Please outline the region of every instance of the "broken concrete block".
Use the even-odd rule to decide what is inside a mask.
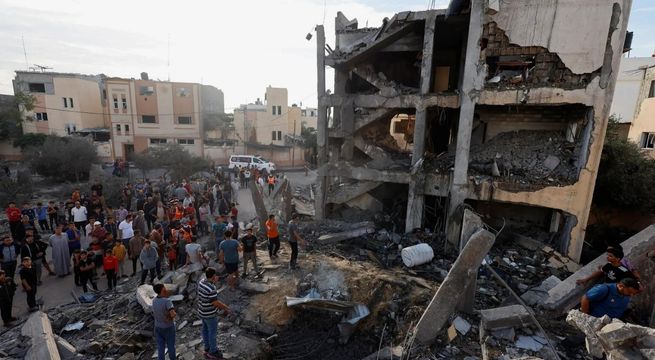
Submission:
[[[453,323],[447,330],[447,334],[449,342],[452,342],[458,335],[457,329],[455,327]]]
[[[64,339],[59,336],[55,334],[54,336],[60,356],[62,359],[66,360],[75,358],[77,354],[77,350],[74,346]]]
[[[516,336],[516,333],[513,327],[508,327],[510,328],[503,328],[490,331],[492,335],[496,338],[510,341],[514,341]]]
[[[28,319],[23,325],[21,329],[21,335],[31,338],[31,345],[24,357],[24,359],[31,360],[39,360],[46,359],[57,360],[61,359],[57,346],[48,315],[40,311],[38,311],[31,314]]]
[[[516,244],[528,250],[535,251],[541,248],[542,248],[543,244],[539,241],[519,234],[514,233],[512,235]]]
[[[424,344],[432,342],[443,327],[452,313],[458,305],[463,291],[477,272],[478,268],[495,241],[495,235],[486,230],[481,229],[472,235],[460,253],[443,282],[437,291],[417,325],[415,334],[418,341]]]
[[[270,286],[266,284],[259,283],[246,280],[243,280],[239,282],[239,288],[245,291],[253,292],[258,293],[265,293],[269,291],[270,290]]]
[[[460,334],[465,335],[468,333],[471,328],[471,324],[469,322],[459,316],[454,319],[452,324],[457,330]]]
[[[120,357],[116,360],[134,360],[136,359],[134,354],[132,353],[125,353]]]
[[[557,157],[553,155],[548,155],[546,159],[544,160],[543,165],[545,167],[552,171],[553,170],[560,164],[560,159]]]
[[[533,306],[542,303],[548,291],[558,285],[562,281],[554,275],[552,275],[546,279],[538,286],[534,288],[529,290],[521,295],[522,300],[526,302],[529,305]]]
[[[529,336],[519,335],[514,345],[518,348],[525,349],[537,352],[541,350],[547,343],[546,339],[542,337],[536,336]]]
[[[84,353],[91,354],[96,354],[94,355],[101,354],[103,351],[103,345],[97,341],[93,341],[88,344],[83,348],[82,352]]]
[[[369,234],[375,233],[375,228],[372,222],[364,222],[357,227],[351,230],[337,233],[322,235],[318,238],[318,242],[322,244],[329,244],[347,240]]]
[[[186,321],[185,319],[184,321],[180,323],[180,326],[179,324],[177,330],[182,330],[188,323],[187,319]]]
[[[604,326],[597,334],[598,337],[606,350],[609,350],[618,348],[625,344],[635,342],[640,335],[639,333],[633,330],[633,328],[622,322],[614,322]]]
[[[643,359],[640,351],[635,349],[627,348],[629,349],[614,349],[607,352],[607,360],[632,360]],[[653,359],[651,358],[645,358],[648,359]]]
[[[158,295],[154,291],[152,286],[146,284],[138,287],[136,291],[136,295],[137,301],[143,308],[144,312],[148,313],[152,313],[152,300]]]
[[[522,326],[531,322],[531,318],[527,309],[521,305],[512,305],[510,306],[481,310],[481,324],[484,328],[489,330],[519,326]]]
[[[571,310],[568,314],[566,319],[567,323],[577,328],[585,334],[587,340],[585,340],[587,352],[594,357],[599,358],[603,356],[604,351],[601,342],[597,335],[597,333],[602,327],[611,322],[611,320],[607,315],[601,318],[597,318],[581,312],[577,310]]]

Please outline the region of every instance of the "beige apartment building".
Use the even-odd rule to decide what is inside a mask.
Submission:
[[[62,136],[83,130],[102,128],[106,127],[102,94],[104,75],[86,75],[65,73],[21,71],[16,71],[16,76],[13,82],[15,94],[20,92],[33,95],[35,99],[35,105],[33,110],[26,114],[28,119],[23,125],[23,132],[28,133],[56,134]]]
[[[627,133],[627,138],[636,143],[651,156],[655,158],[655,57],[638,57],[636,58],[622,58],[619,70],[615,93],[610,113],[617,117],[623,128]]]
[[[198,156],[203,156],[201,85],[194,83],[156,81],[148,79],[147,74],[143,73],[141,79],[107,78],[106,83],[107,104],[106,110],[109,114],[115,158],[124,158],[135,152],[141,152],[151,147],[159,146],[163,144],[179,144],[191,153]],[[222,108],[222,97],[220,103]]]

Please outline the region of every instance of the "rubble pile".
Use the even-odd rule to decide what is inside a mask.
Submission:
[[[571,310],[568,314],[566,321],[577,328],[585,334],[586,338],[585,342],[587,351],[595,358],[600,358],[604,356],[609,360],[621,360],[625,359],[636,360],[644,359],[645,360],[655,358],[655,329],[623,322],[617,319],[612,319],[607,316],[601,318],[597,318],[583,313],[577,310]]]
[[[569,143],[562,132],[554,131],[539,131],[519,130],[521,131],[506,132],[499,134],[482,145],[475,145],[471,147],[469,168],[472,175],[500,178],[502,181],[519,185],[545,186],[562,185],[569,185],[576,181],[578,176],[575,164],[575,144]],[[446,174],[454,167],[455,155],[454,151],[437,156],[426,163],[439,173]]]

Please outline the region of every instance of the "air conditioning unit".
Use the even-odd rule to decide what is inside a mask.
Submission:
[[[148,86],[147,88],[147,92],[153,93],[155,90],[153,86]]]

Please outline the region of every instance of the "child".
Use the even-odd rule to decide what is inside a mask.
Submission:
[[[81,252],[80,249],[76,249],[74,250],[73,251],[72,260],[74,271],[74,281],[76,286],[81,286],[80,275],[80,265],[81,255],[80,257]]]
[[[176,252],[174,247],[169,246],[167,249],[167,255],[169,263],[169,269],[174,271],[177,267],[177,257]]]
[[[117,258],[118,264],[118,276],[122,278],[123,277],[127,277],[124,267],[126,262],[125,263],[127,252],[125,245],[120,241],[116,241],[112,249],[112,254]]]
[[[84,249],[80,254],[80,260],[79,264],[80,270],[80,282],[83,289],[85,293],[88,292],[87,282],[90,282],[94,290],[96,291],[98,290],[97,285],[93,277],[93,273],[95,268],[94,261],[87,257],[87,253]]]
[[[589,276],[575,281],[579,285],[585,285],[591,281],[601,278],[603,278],[603,283],[618,283],[624,278],[632,278],[638,280],[634,273],[625,266],[622,262],[624,255],[622,249],[609,246],[606,251],[608,263],[601,267]]]
[[[112,254],[112,250],[106,250],[105,255],[103,259],[103,268],[105,272],[107,279],[108,286],[108,290],[112,290],[116,285],[116,276],[119,269],[118,261],[117,257]]]
[[[26,293],[27,297],[27,303],[30,312],[38,311],[38,307],[36,303],[37,283],[36,270],[32,266],[32,261],[30,257],[24,257],[22,260],[22,267],[19,273],[20,274],[21,282],[22,286]]]

